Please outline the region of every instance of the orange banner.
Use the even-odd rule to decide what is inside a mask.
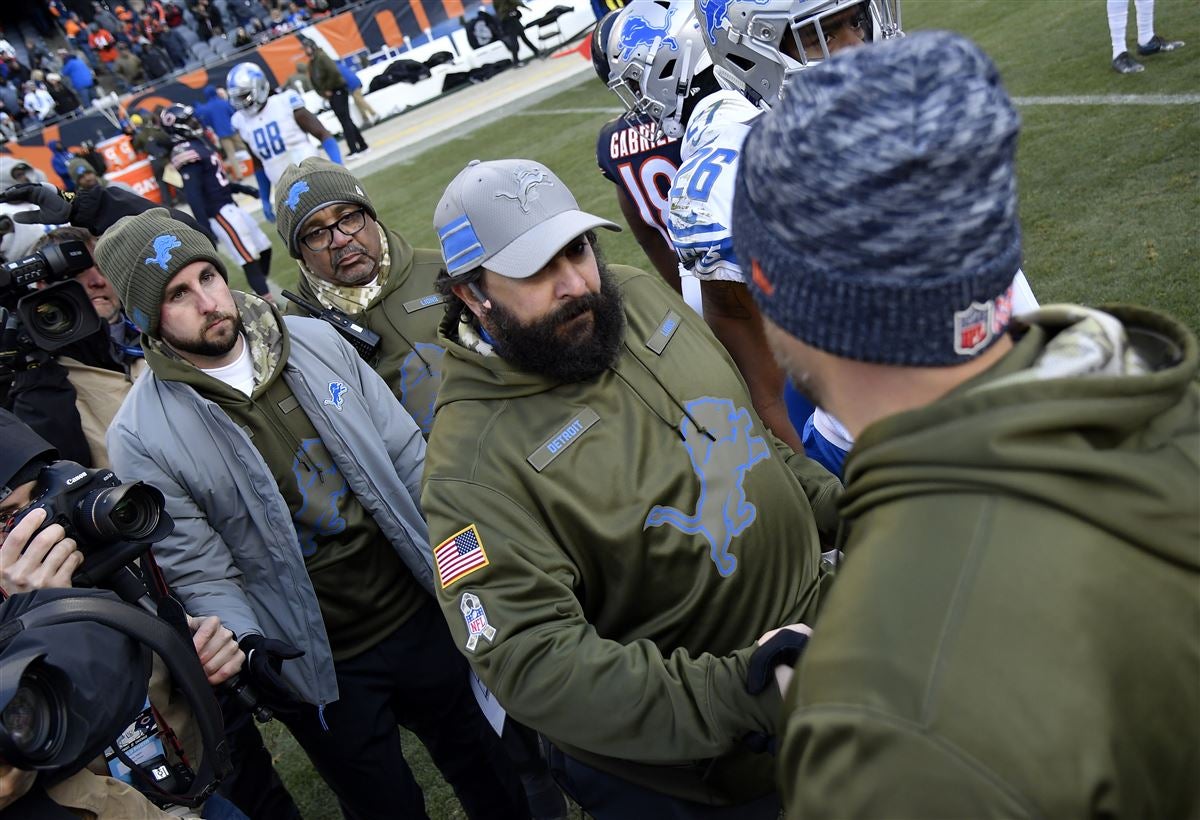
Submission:
[[[461,0],[441,0],[448,19],[454,19],[464,16],[465,10]]]
[[[365,50],[366,46],[357,25],[353,14],[344,14],[328,19],[316,24],[317,28],[333,48],[339,58],[346,55]]]
[[[389,10],[377,13],[374,18],[384,39],[385,44],[389,47],[397,47],[403,45],[404,41],[403,35],[393,12]]]

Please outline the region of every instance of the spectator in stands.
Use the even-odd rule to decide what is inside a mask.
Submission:
[[[21,99],[13,85],[5,81],[0,81],[0,109],[6,112],[17,130],[23,127],[23,122],[26,118]]]
[[[89,29],[79,18],[77,12],[70,12],[64,26],[68,42],[81,52],[86,59],[88,64],[94,68],[99,68],[99,60],[89,44]]]
[[[234,34],[234,46],[239,49],[251,45],[253,41],[245,27],[239,25]]]
[[[0,101],[0,141],[6,141],[16,139],[18,131],[16,122],[10,114],[5,108],[4,104]]]
[[[194,19],[194,28],[201,41],[208,42],[214,35],[213,26],[220,26],[219,10],[209,4],[208,0],[197,0],[192,7],[192,11]]]
[[[140,42],[141,50],[141,63],[147,80],[156,80],[170,73],[171,69],[171,62],[169,56],[162,48],[143,37]]]
[[[286,18],[293,27],[300,27],[307,23],[311,16],[306,7],[302,8],[295,2],[290,2],[288,6]]]
[[[156,42],[164,48],[176,68],[185,68],[189,59],[189,52],[187,44],[176,29],[164,28],[158,37]]]
[[[145,77],[141,61],[136,55],[132,53],[124,43],[118,43],[118,59],[113,63],[113,68],[119,78],[130,86],[134,86],[144,81]]]
[[[236,181],[241,181],[241,175],[236,156],[236,152],[243,146],[241,140],[231,122],[235,110],[228,100],[220,96],[217,89],[212,84],[204,87],[205,101],[194,107],[196,115],[205,126],[211,129],[217,137],[232,178]]]
[[[119,41],[123,38],[126,43],[132,45],[136,37],[137,32],[136,29],[137,18],[133,11],[123,5],[117,5],[114,10],[115,15],[118,19],[121,32],[118,36]]]
[[[43,41],[25,38],[25,46],[28,57],[28,64],[31,69],[40,69],[47,72],[61,72],[62,66],[61,61],[48,51]]]
[[[172,2],[165,5],[165,22],[167,27],[173,29],[178,27],[184,23],[184,17],[183,12],[179,5]]]
[[[349,95],[346,81],[343,77],[335,61],[312,41],[305,38],[298,38],[309,59],[309,76],[315,90],[330,102],[331,107],[340,124],[351,155],[359,154],[368,150],[368,146],[350,115],[349,108]]]
[[[0,56],[0,76],[8,80],[18,87],[23,83],[30,79],[30,70],[18,61],[14,52],[9,51]]]
[[[47,90],[54,101],[56,115],[63,116],[80,109],[81,105],[80,99],[74,91],[64,83],[61,76],[56,73],[49,73],[46,78]]]
[[[26,81],[23,86],[24,94],[23,103],[25,111],[31,116],[42,122],[55,115],[55,101],[46,90],[33,81]]]
[[[97,53],[102,64],[108,66],[117,59],[116,39],[112,32],[101,27],[98,23],[94,22],[89,25],[88,43],[92,50]]]
[[[356,71],[343,63],[338,61],[338,68],[346,82],[348,90],[366,126],[373,124],[379,119],[377,113],[364,98],[363,85]]]
[[[72,53],[62,48],[58,54],[63,61],[62,74],[70,84],[80,99],[82,105],[86,107],[90,105],[94,96],[95,76],[92,70],[77,53]]]
[[[117,16],[107,7],[93,0],[94,15],[93,20],[100,28],[109,31],[120,42],[124,37],[124,28]]]

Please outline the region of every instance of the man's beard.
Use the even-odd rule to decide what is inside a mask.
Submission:
[[[231,314],[223,314],[214,318],[213,322],[228,319],[232,320],[231,328],[233,332],[229,333],[227,338],[222,337],[208,338],[202,333],[197,337],[190,339],[175,338],[163,328],[159,329],[163,341],[176,351],[198,356],[211,357],[223,356],[233,349],[243,331],[243,324],[239,313],[235,311]]]
[[[508,309],[494,301],[487,315],[488,331],[494,340],[497,354],[524,371],[539,374],[560,382],[578,382],[591,379],[613,365],[619,354],[625,327],[622,298],[615,280],[601,260],[597,259],[601,286],[600,292],[573,299],[547,316],[528,324],[520,322]],[[560,334],[561,326],[590,311],[592,316],[590,331],[583,337]]]

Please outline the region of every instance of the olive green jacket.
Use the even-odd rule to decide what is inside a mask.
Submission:
[[[496,355],[485,355],[461,344],[456,315],[442,322],[445,373],[427,456],[423,502],[440,577],[435,585],[455,641],[509,714],[589,764],[663,792],[718,805],[741,803],[773,791],[770,756],[750,752],[741,742],[749,733],[773,734],[782,700],[773,686],[758,696],[746,693],[747,664],[759,637],[772,628],[812,618],[818,599],[819,537],[811,500],[832,528],[839,483],[815,463],[794,454],[765,429],[731,360],[704,323],[656,276],[614,264],[628,322],[620,357],[608,370],[585,382],[561,383],[517,370]]]
[[[362,312],[352,315],[354,319],[381,336],[380,349],[371,364],[427,437],[432,427],[435,400],[442,380],[442,361],[444,350],[437,338],[437,329],[444,312],[443,299],[435,290],[435,280],[444,267],[439,251],[414,248],[399,234],[386,229],[390,262],[388,277],[378,296]],[[299,294],[315,304],[319,298],[302,275],[298,283]],[[302,309],[289,302],[284,312],[290,314],[303,313]]]
[[[1200,817],[1200,742],[1200,399],[1196,340],[1181,324],[1145,308],[1114,308],[1110,316],[1059,305],[1025,317],[1034,323],[1000,363],[931,405],[881,420],[864,430],[848,460],[842,510],[847,520],[846,556],[790,690],[780,776],[789,818],[1082,817]]]
[[[333,59],[318,47],[310,60],[308,73],[314,90],[323,95],[336,90],[346,88],[346,82]]]

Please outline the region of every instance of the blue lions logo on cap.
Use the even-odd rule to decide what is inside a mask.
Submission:
[[[289,189],[285,203],[290,209],[294,211],[299,203],[300,196],[311,189],[305,180],[297,180]]]
[[[152,244],[155,256],[147,257],[143,262],[148,265],[157,264],[162,270],[167,271],[171,258],[171,252],[182,245],[180,241],[175,235],[165,234],[155,238]]]
[[[663,45],[673,50],[678,50],[678,44],[674,37],[666,37],[675,9],[669,9],[660,27],[654,22],[643,16],[631,16],[627,18],[621,30],[619,43],[621,47],[621,60],[628,60],[632,54],[638,47],[652,42],[657,39],[661,39]]]
[[[731,0],[700,0],[699,6],[704,18],[704,28],[709,43],[714,46],[717,42],[715,31],[723,27],[728,21],[728,10]],[[768,0],[749,0],[755,5],[767,5]]]

